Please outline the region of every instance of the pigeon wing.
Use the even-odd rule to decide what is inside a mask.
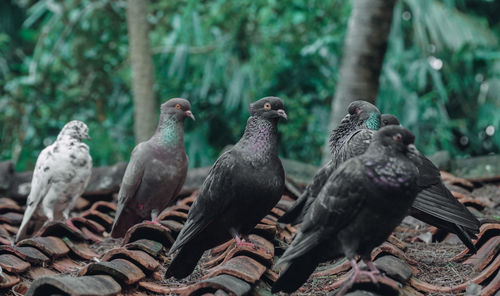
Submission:
[[[232,178],[236,165],[235,150],[229,150],[220,156],[211,169],[201,188],[199,193],[189,212],[187,221],[170,250],[168,254],[172,254],[175,250],[180,248],[190,241],[204,230],[216,217],[220,216],[231,203],[236,196],[232,182]]]
[[[360,155],[364,153],[368,148],[370,144],[375,131],[367,129],[360,129],[351,133],[344,143],[340,148],[337,153],[335,161],[336,167],[349,159]]]
[[[301,226],[301,230],[290,246],[285,252],[277,264],[283,263],[299,257],[312,250],[326,240],[331,238],[349,223],[354,220],[356,216],[365,203],[365,197],[361,192],[362,188],[359,173],[363,169],[359,159],[351,159],[343,164],[332,174],[307,213]]]
[[[415,201],[412,207],[417,210],[424,213],[424,215],[429,215],[449,223],[453,223],[466,229],[473,233],[478,233],[480,224],[471,212],[467,210],[465,206],[458,201],[445,186],[442,182],[439,170],[430,160],[420,153],[419,156],[420,162],[416,162],[419,172],[418,187],[420,192],[418,193]],[[438,221],[434,221],[434,224]]]
[[[121,224],[126,222],[124,218],[125,217],[121,217],[123,211],[134,198],[140,186],[144,174],[145,166],[142,160],[142,155],[144,152],[146,143],[142,142],[135,147],[131,154],[131,157],[124,174],[121,185],[118,197],[118,202],[117,211],[115,217],[115,222],[113,226],[112,233],[120,232]]]
[[[53,171],[49,168],[57,166],[56,155],[49,151],[52,149],[51,145],[42,150],[37,160],[32,179],[30,192],[27,199],[26,208],[21,225],[16,236],[16,241],[18,241],[24,237],[27,230],[28,224],[33,215],[38,208],[40,203],[48,192],[52,183]]]
[[[367,129],[361,129],[353,132],[350,135],[334,156],[334,159],[330,160],[327,164],[318,171],[314,177],[312,182],[307,186],[305,191],[286,213],[279,219],[279,222],[286,223],[292,223],[296,224],[302,222],[305,214],[313,203],[329,177],[336,168],[344,162],[356,156],[363,154],[367,149],[375,132]]]
[[[333,162],[331,160],[321,168],[314,176],[312,182],[307,185],[304,191],[301,195],[295,202],[287,211],[287,212],[277,220],[282,223],[288,223],[297,224],[301,222],[303,218],[303,216],[307,210],[307,205],[311,204],[314,201],[326,182],[331,173],[333,172],[334,168]]]

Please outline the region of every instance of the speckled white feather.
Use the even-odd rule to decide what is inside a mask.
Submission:
[[[83,193],[87,185],[91,175],[92,163],[92,159],[89,153],[89,147],[80,140],[85,139],[89,139],[88,134],[88,128],[84,122],[74,120],[66,124],[59,134],[56,141],[52,144],[46,147],[39,155],[36,163],[31,184],[31,190],[27,200],[27,205],[22,222],[15,240],[18,241],[24,238],[28,223],[35,213],[42,215],[49,221],[67,219],[71,210],[74,206],[78,197]]]

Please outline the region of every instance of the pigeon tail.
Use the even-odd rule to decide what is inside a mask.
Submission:
[[[310,196],[302,201],[301,200],[299,205],[297,205],[297,208],[293,208],[292,211],[288,217],[285,217],[285,221],[278,220],[278,222],[287,223],[289,223],[293,225],[301,224],[303,221],[307,212],[309,211],[309,209],[312,205],[316,199],[316,196]],[[286,221],[291,221],[289,222],[284,222]],[[288,212],[284,214],[288,214]]]
[[[186,245],[203,230],[206,228],[207,224],[202,224],[198,223],[192,219],[188,219],[184,225],[184,226],[181,231],[178,235],[176,240],[169,250],[168,255],[170,255],[178,249],[182,248]]]
[[[111,237],[115,238],[119,238],[124,237],[129,228],[140,222],[141,222],[140,218],[129,210],[128,208],[125,208],[121,214],[117,217],[112,227],[111,233]]]
[[[302,212],[307,199],[307,197],[303,194],[300,198],[296,200],[294,204],[288,209],[286,213],[279,217],[278,222],[283,223],[297,224],[297,219],[301,220],[300,217],[302,216]]]
[[[473,242],[471,237],[462,227],[458,225],[454,225],[455,231],[453,231],[459,238],[467,247],[472,253],[472,254],[476,254],[477,253],[477,249]]]
[[[23,220],[17,234],[15,238],[15,242],[17,243],[18,242],[26,237],[26,232],[28,228],[29,217],[25,219],[23,219]],[[26,215],[24,216],[26,217]]]
[[[204,248],[200,248],[198,244],[194,243],[190,244],[187,244],[183,247],[180,250],[173,260],[171,261],[165,274],[165,278],[175,277],[177,279],[181,279],[186,277],[190,275],[194,270],[197,264],[204,252]]]
[[[309,277],[314,271],[316,267],[319,263],[313,251],[305,254],[300,257],[296,258],[288,264],[286,268],[280,273],[279,277],[273,285],[271,292],[276,293],[280,291],[283,291],[287,293],[291,293],[295,291],[306,282]]]

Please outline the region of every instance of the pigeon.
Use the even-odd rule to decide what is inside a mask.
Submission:
[[[418,166],[419,174],[416,200],[412,206],[409,214],[414,217],[420,220],[438,228],[450,232],[455,233],[464,244],[474,253],[477,251],[472,241],[476,236],[479,231],[480,223],[476,217],[461,203],[456,199],[443,183],[441,177],[439,169],[427,158],[417,150],[416,154],[419,159]],[[368,147],[375,133],[374,131],[366,129],[361,129],[356,131],[352,134],[348,145],[344,146],[339,154],[343,157],[340,162],[364,153]],[[395,116],[388,114],[381,115],[382,125],[399,125],[399,121]]]
[[[89,148],[86,144],[82,142],[82,139],[89,139],[87,125],[80,121],[74,120],[67,123],[60,132],[55,142],[42,150],[38,157],[34,171],[31,186],[31,190],[27,199],[27,207],[25,211],[21,225],[16,236],[16,241],[25,238],[28,229],[33,215],[46,218],[46,223],[56,220],[61,220],[64,218],[69,226],[76,229],[69,218],[69,213],[75,205],[77,199],[85,190],[91,175],[92,165],[92,159],[89,153]]]
[[[438,228],[450,232],[455,233],[464,244],[474,253],[477,251],[472,241],[476,236],[479,231],[480,223],[476,217],[462,204],[455,198],[442,182],[439,170],[429,159],[425,157],[422,153],[418,152],[419,162],[418,166],[419,172],[419,178],[417,192],[418,194],[409,214],[420,220]],[[345,144],[340,146],[334,141],[330,143],[332,152],[337,158],[332,163],[339,164],[353,157],[363,154],[367,149],[375,133],[374,129],[363,128],[359,128],[350,133],[348,139]],[[305,191],[295,203],[302,203],[300,207],[293,205],[291,209],[286,213],[294,211],[295,220],[283,219],[278,221],[288,223],[292,222],[296,223],[300,223],[308,209],[312,204],[317,195],[313,192],[308,194],[307,187]],[[399,120],[394,116],[390,114],[381,114],[381,125],[383,126],[400,124]],[[330,168],[330,172],[322,168],[316,175],[321,177],[323,181],[334,169]],[[316,176],[311,184],[325,184],[316,181]],[[322,188],[316,186],[317,193]],[[349,113],[346,117],[350,117]]]
[[[172,98],[161,105],[161,114],[155,134],[148,140],[137,145],[132,152],[129,162],[124,175],[118,196],[118,204],[114,223],[112,227],[111,236],[115,238],[123,237],[128,229],[135,224],[145,220],[151,219],[150,223],[161,225],[158,220],[158,213],[172,203],[184,184],[186,178],[188,165],[184,142],[184,122],[187,117],[194,118],[189,101],[179,98]]]
[[[201,187],[199,194],[189,211],[187,220],[168,254],[179,251],[171,262],[166,272],[165,277],[183,278],[191,274],[204,251],[214,247],[225,242],[233,237],[238,245],[250,245],[256,247],[249,239],[247,235],[255,226],[275,205],[281,197],[284,189],[284,170],[278,155],[278,142],[277,125],[280,118],[287,119],[282,99],[275,97],[264,97],[250,105],[250,115],[243,136],[233,147],[221,155],[210,170],[208,175]]]
[[[390,114],[382,114],[381,117],[381,127],[387,126],[390,125],[400,125],[400,123],[399,121],[394,115]]]
[[[375,275],[380,273],[370,259],[371,251],[385,240],[406,215],[416,196],[418,170],[414,163],[419,161],[414,156],[413,135],[405,128],[398,126],[389,126],[381,129],[375,135],[366,153],[350,159],[342,164],[331,174],[307,213],[301,226],[300,231],[279,260],[276,265],[287,263],[286,267],[280,274],[272,288],[273,293],[280,291],[290,293],[298,289],[307,279],[319,263],[345,255],[352,265],[354,273],[350,281],[351,286],[359,277],[366,276],[376,283]],[[361,270],[355,259],[356,254],[360,256],[370,270]]]
[[[312,181],[296,201],[278,221],[282,223],[298,224],[302,221],[303,215],[306,211],[305,209],[309,206],[316,197],[330,175],[338,166],[342,162],[338,161],[344,157],[341,154],[345,151],[341,148],[349,142],[351,134],[356,131],[361,129],[378,130],[380,126],[380,112],[377,107],[370,103],[365,101],[358,100],[351,103],[348,107],[348,114],[342,120],[338,127],[330,133],[330,148],[332,156],[330,161],[321,168],[315,175]]]

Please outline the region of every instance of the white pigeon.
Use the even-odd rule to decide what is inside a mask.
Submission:
[[[61,220],[65,219],[69,226],[74,227],[69,218],[69,214],[71,210],[75,205],[77,199],[84,191],[87,185],[91,175],[92,163],[92,159],[89,153],[89,147],[80,140],[84,139],[89,139],[87,125],[80,121],[74,120],[67,123],[60,132],[55,142],[44,149],[38,157],[34,171],[31,186],[31,190],[27,200],[27,205],[22,222],[16,237],[16,242],[25,237],[29,222],[35,213],[46,218],[46,223],[56,220]]]

